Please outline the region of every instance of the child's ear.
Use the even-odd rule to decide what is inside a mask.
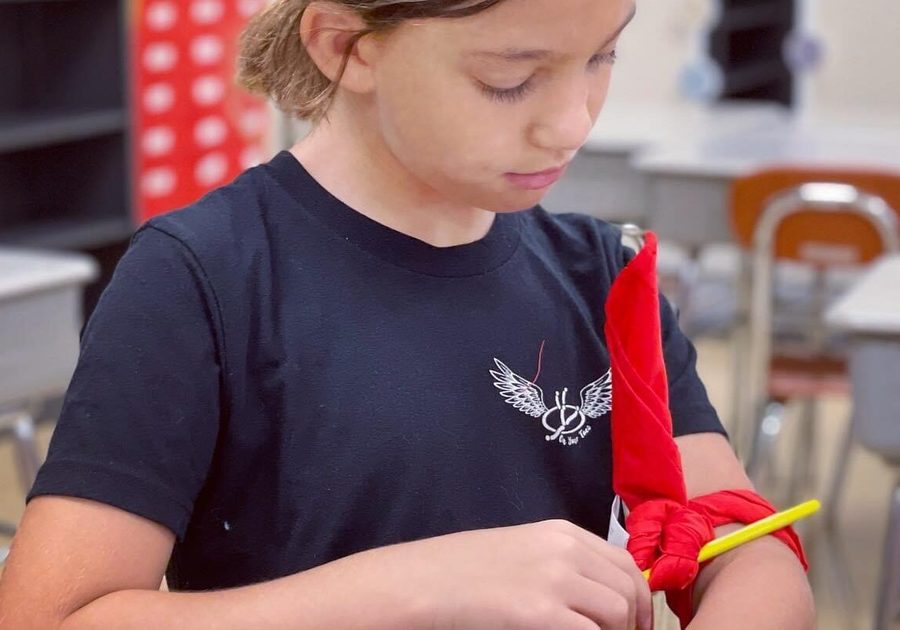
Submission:
[[[342,88],[357,93],[366,93],[373,89],[372,65],[377,45],[372,37],[367,36],[358,41],[356,35],[366,29],[365,21],[350,8],[331,2],[315,0],[305,10],[300,21],[300,36],[305,48],[313,61],[324,75],[332,81],[339,81]],[[355,40],[357,42],[350,51],[343,74],[341,70],[347,50]]]

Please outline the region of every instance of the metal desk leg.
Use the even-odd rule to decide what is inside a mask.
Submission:
[[[747,473],[760,492],[771,493],[774,489],[774,483],[776,474],[775,457],[776,443],[781,434],[787,412],[783,403],[772,401],[766,405],[753,436],[753,444],[745,465]]]
[[[897,612],[897,603],[896,599],[900,594],[900,479],[893,490],[889,514],[889,518],[885,541],[882,570],[879,586],[874,626],[875,630],[890,630]]]
[[[16,528],[11,525],[3,523],[0,523],[0,535],[11,539],[15,534]],[[9,554],[10,548],[6,545],[2,545],[0,548],[0,565],[3,565]]]
[[[791,460],[791,470],[788,485],[787,503],[793,506],[813,491],[816,475],[816,461],[815,450],[817,446],[817,415],[818,401],[814,398],[806,398],[801,401],[802,406],[799,421],[797,446]]]
[[[36,431],[34,419],[29,413],[20,413],[15,416],[13,426],[16,461],[21,485],[25,493],[29,492],[36,478],[40,463],[35,437]]]
[[[10,408],[6,407],[0,414],[0,433],[4,437],[11,436],[13,440],[13,452],[20,483],[25,495],[30,491],[35,481],[41,462],[36,440],[36,425],[39,420],[54,420],[58,417],[62,402],[62,397],[46,399],[34,407],[34,414],[23,411],[10,412]],[[16,532],[15,524],[0,522],[0,537],[12,538]],[[0,566],[4,563],[9,553],[9,546],[0,546]]]
[[[837,447],[836,461],[826,496],[826,503],[824,507],[824,525],[831,530],[835,530],[837,526],[837,517],[840,512],[839,505],[846,478],[853,445],[853,426],[855,419],[852,412],[840,437],[840,442]]]
[[[751,283],[751,271],[747,259],[742,255],[737,284],[737,323],[734,334],[732,385],[732,421],[730,429],[733,445],[738,455],[745,464],[749,461],[754,445],[756,420],[755,416],[755,405],[759,400],[753,400],[753,393],[748,391],[750,368],[748,364],[749,352],[749,323]]]

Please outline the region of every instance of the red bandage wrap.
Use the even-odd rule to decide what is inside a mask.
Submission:
[[[686,505],[663,499],[653,500],[642,503],[627,516],[626,527],[630,535],[627,547],[641,570],[651,569],[650,586],[652,591],[666,591],[669,606],[685,627],[692,617],[693,607],[692,596],[693,584],[701,567],[697,560],[700,549],[714,538],[714,528],[731,523],[749,524],[775,513],[775,508],[752,490],[724,490],[688,501]],[[801,544],[793,528],[785,528],[772,534],[794,551],[806,570],[808,564]]]
[[[714,537],[714,528],[731,523],[750,523],[776,512],[766,500],[750,490],[726,490],[688,501],[679,451],[674,439],[668,401],[668,385],[662,347],[659,301],[656,274],[657,241],[654,234],[648,232],[644,247],[617,277],[607,297],[605,335],[610,355],[613,387],[613,405],[611,423],[614,488],[630,511],[625,525],[630,535],[628,547],[641,570],[651,569],[651,589],[666,591],[669,605],[685,627],[692,616],[692,587],[699,571],[697,559],[700,549]],[[774,534],[796,553],[806,568],[806,562],[800,542],[792,529],[786,528]]]

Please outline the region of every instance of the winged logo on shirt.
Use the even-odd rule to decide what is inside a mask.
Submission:
[[[494,384],[506,402],[525,414],[534,418],[540,418],[547,433],[545,440],[569,446],[576,444],[590,432],[591,426],[587,423],[588,419],[596,419],[610,412],[612,401],[612,379],[611,370],[580,390],[580,405],[569,404],[567,400],[568,388],[555,392],[554,399],[555,405],[548,408],[544,401],[544,394],[539,386],[515,373],[499,359],[493,358],[498,370],[489,370],[494,379]]]

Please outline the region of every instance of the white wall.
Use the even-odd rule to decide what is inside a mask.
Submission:
[[[812,28],[825,39],[826,52],[825,65],[811,78],[809,88],[811,111],[856,110],[864,109],[876,116],[893,116],[900,119],[900,0],[811,0]]]
[[[806,90],[810,112],[864,112],[876,118],[896,117],[900,122],[900,0],[807,0],[812,29],[824,39],[826,54],[823,66],[809,78]],[[611,103],[676,101],[680,99],[677,83],[678,74],[697,44],[697,35],[711,14],[713,0],[637,0],[638,10],[635,20],[623,36],[619,46],[620,60],[615,70],[609,98]]]
[[[618,47],[619,60],[614,71],[608,102],[614,105],[630,102],[663,102],[680,100],[677,85],[678,73],[691,57],[691,52],[696,49],[698,32],[706,22],[712,5],[710,0],[637,0],[637,15],[620,40]]]

